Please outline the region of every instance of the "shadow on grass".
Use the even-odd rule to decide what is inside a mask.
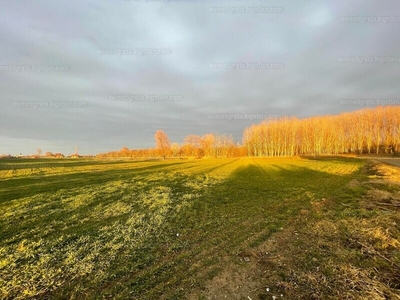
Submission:
[[[44,168],[48,168],[52,169],[61,168],[68,167],[66,168],[80,167],[84,167],[88,166],[93,167],[100,166],[129,164],[148,163],[159,162],[163,162],[163,160],[155,159],[142,159],[144,160],[134,159],[130,160],[124,159],[107,160],[91,159],[50,159],[27,159],[0,160],[0,170],[12,170],[10,171],[16,170]]]
[[[129,179],[138,174],[143,175],[166,169],[172,166],[177,166],[183,164],[184,162],[164,163],[128,169],[121,169],[98,171],[88,171],[79,173],[63,174],[51,175],[44,177],[19,178],[4,180],[0,190],[0,203],[24,197],[28,197],[42,193],[49,192],[55,192],[62,189],[70,189],[72,188],[96,185],[100,185],[113,180],[120,180]]]

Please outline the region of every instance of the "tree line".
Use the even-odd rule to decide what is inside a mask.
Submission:
[[[175,143],[171,143],[167,134],[160,130],[158,130],[155,135],[155,148],[143,149],[135,150],[124,147],[119,151],[98,154],[97,157],[104,158],[157,158],[161,157],[168,158],[186,158],[191,157],[195,158],[206,157],[212,158],[227,157],[235,157],[246,156],[246,150],[241,144],[235,144],[232,136],[228,135],[222,135],[213,133],[209,133],[202,136],[194,135],[189,135],[185,137],[182,144]]]
[[[384,153],[398,153],[400,149],[400,106],[388,106],[384,107],[368,108],[349,113],[344,113],[332,116],[320,116],[303,119],[291,118],[286,117],[278,120],[272,120],[246,128],[243,137],[243,143],[247,150],[247,154],[251,156],[279,156],[312,155],[347,154]]]
[[[255,124],[245,129],[243,134],[242,143],[235,143],[232,136],[209,133],[202,136],[194,135],[186,136],[182,144],[171,143],[167,134],[160,130],[155,133],[155,148],[134,150],[123,147],[120,151],[98,154],[97,157],[128,158],[152,158],[213,157],[217,158],[223,157],[260,156],[272,157],[291,156],[354,154],[378,153],[400,153],[400,106],[386,106],[385,107],[367,108],[353,112],[336,115],[319,116],[302,119],[294,117],[285,117],[278,119],[267,120],[259,124]]]

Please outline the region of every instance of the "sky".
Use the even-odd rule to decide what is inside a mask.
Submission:
[[[381,105],[399,105],[400,45],[400,6],[397,1],[382,0],[342,1],[289,1],[149,0],[97,0],[93,1],[75,0],[14,0],[0,2],[0,154],[34,154],[38,150],[71,154],[79,147],[79,154],[96,154],[120,149],[124,146],[133,149],[155,147],[154,134],[159,128],[168,134],[171,142],[182,143],[185,135],[213,133],[233,135],[235,142],[241,142],[243,131],[246,127],[267,119],[289,116],[304,118],[312,116],[333,114]]]

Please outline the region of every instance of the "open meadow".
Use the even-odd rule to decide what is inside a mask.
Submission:
[[[363,159],[332,157],[316,159],[296,158],[260,158],[136,161],[68,159],[0,159],[0,299],[276,299],[364,299],[400,299],[400,173],[398,168]]]

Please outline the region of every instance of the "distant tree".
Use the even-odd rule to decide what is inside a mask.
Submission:
[[[52,157],[53,155],[53,153],[51,152],[46,152],[45,155],[47,157]]]
[[[184,138],[184,147],[185,155],[188,156],[200,156],[201,152],[202,142],[202,138],[199,136],[193,135],[189,135]]]
[[[374,109],[374,113],[373,127],[374,137],[376,148],[376,154],[379,154],[381,145],[383,144],[383,136],[384,128],[383,126],[384,122],[383,118],[384,116],[382,107],[378,107]]]
[[[123,157],[128,157],[129,155],[129,150],[125,145],[120,151],[120,156]]]
[[[38,157],[39,156],[40,157],[42,153],[42,151],[39,147],[37,150]]]
[[[201,146],[201,137],[199,136],[193,135],[189,135],[184,138],[184,143],[187,144],[191,145],[194,148],[200,148]]]
[[[202,150],[203,148],[204,154],[205,156],[210,157],[212,156],[214,151],[215,135],[210,133],[205,135],[204,135],[201,140]]]
[[[172,143],[171,148],[172,154],[175,158],[176,157],[178,156],[180,151],[180,147],[178,143]]]
[[[392,112],[394,116],[393,132],[394,154],[398,154],[400,151],[400,107],[395,107],[397,108],[392,108]]]
[[[157,131],[154,137],[155,139],[156,144],[156,148],[164,158],[165,159],[169,152],[171,147],[170,145],[170,141],[167,134],[165,133],[161,130],[157,130]]]

